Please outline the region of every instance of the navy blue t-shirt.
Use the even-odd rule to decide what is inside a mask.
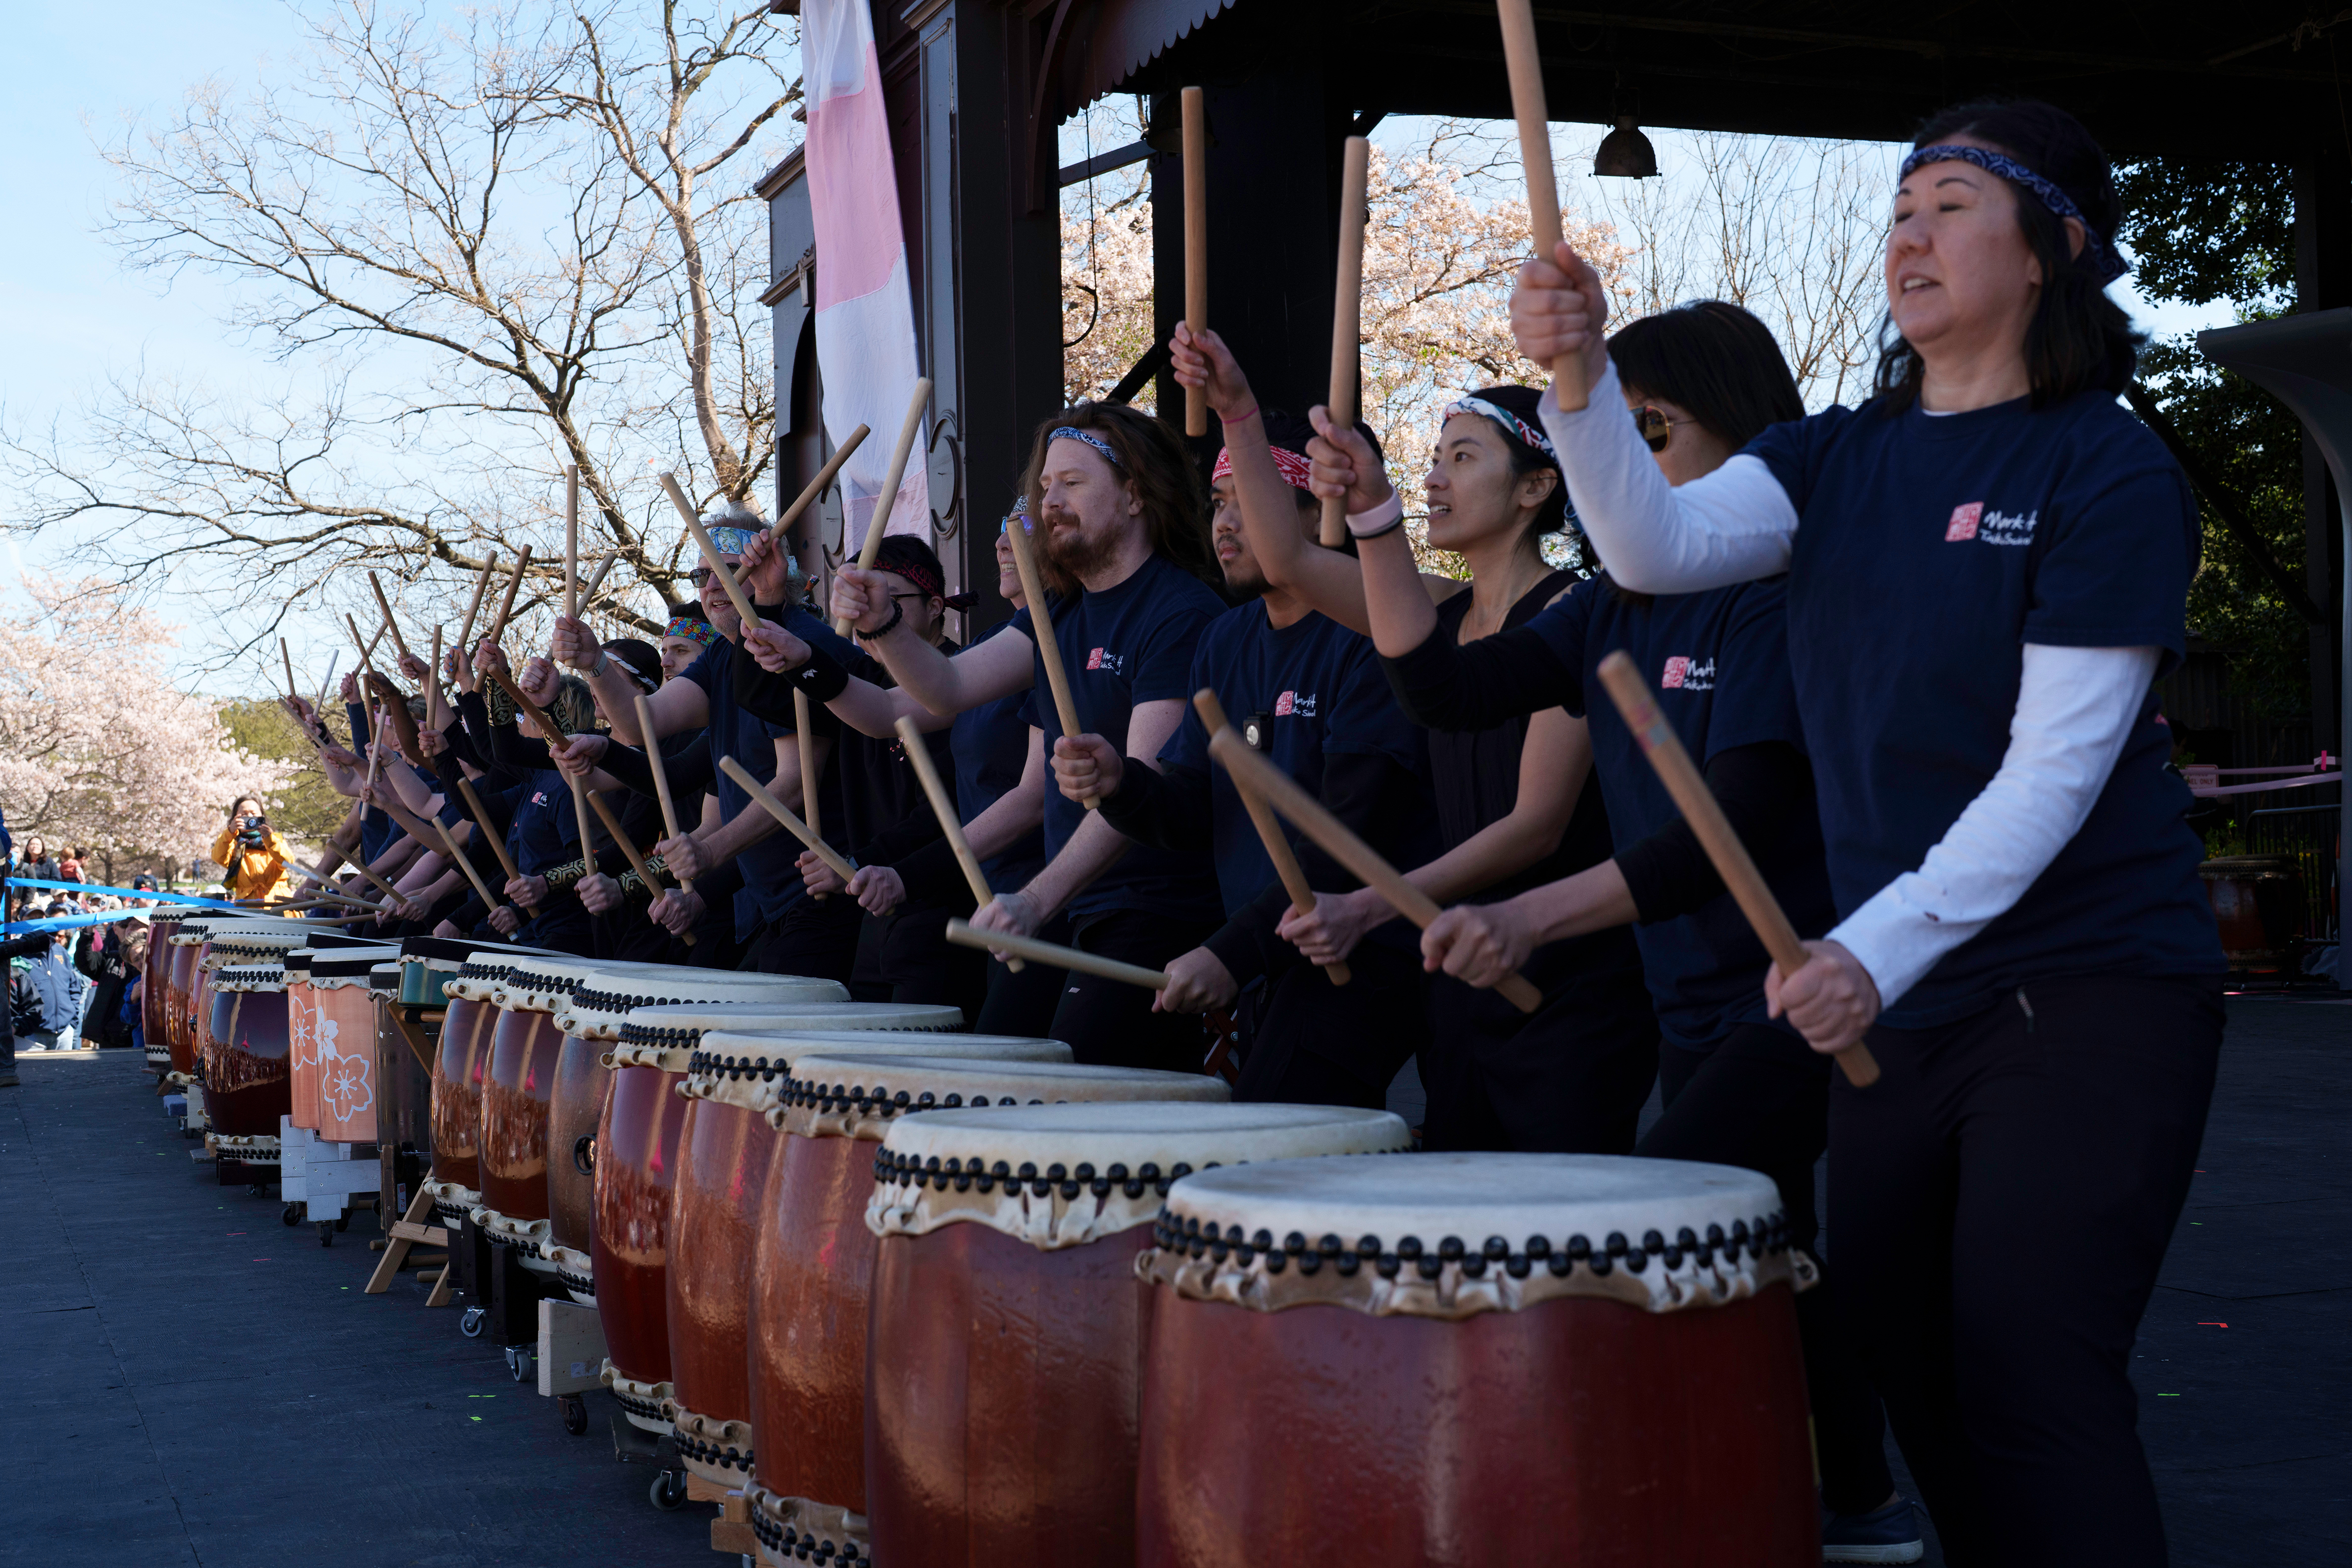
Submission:
[[[1228,607],[1215,591],[1180,567],[1155,554],[1124,582],[1100,593],[1089,591],[1053,608],[1054,629],[1079,721],[1087,730],[1124,749],[1133,707],[1154,700],[1189,700],[1192,657],[1202,631]],[[1209,921],[1220,919],[1219,903],[1208,868],[1174,852],[1131,843],[1110,867],[1070,902],[1067,912],[1076,920],[1122,910]],[[1063,732],[1034,640],[1031,613],[1024,607],[1010,623],[1033,641],[1033,689],[1024,709],[1049,749]],[[1048,858],[1057,855],[1089,813],[1048,784],[1044,811],[1045,847]]]
[[[1585,718],[1614,843],[1620,851],[1672,825],[1681,814],[1612,701],[1586,700],[1600,690],[1598,667],[1609,652],[1627,650],[1652,689],[1659,708],[1698,767],[1726,750],[1769,742],[1804,746],[1787,653],[1785,577],[1698,593],[1632,602],[1602,579],[1583,580],[1529,623],[1565,667],[1578,672],[1582,689],[1563,694],[1562,707]],[[1713,1046],[1733,1025],[1768,1022],[1761,984],[1770,958],[1727,890],[1689,914],[1633,927],[1661,1031],[1686,1048]],[[1748,847],[1800,935],[1819,938],[1835,919],[1818,821],[1792,822],[1775,841]]]
[[[956,716],[950,731],[957,803],[963,823],[969,824],[1020,783],[1031,752],[1030,722],[1025,714],[1031,694],[1021,690],[966,710]],[[1042,826],[1026,831],[997,854],[982,860],[982,870],[992,889],[998,891],[1018,890],[1045,862]],[[1012,623],[1006,622],[986,630],[971,646],[976,647],[1008,630]]]
[[[1314,612],[1286,628],[1274,629],[1261,600],[1228,611],[1201,635],[1188,685],[1213,689],[1237,729],[1256,716],[1263,718],[1260,751],[1311,795],[1321,794],[1326,752],[1382,755],[1416,777],[1427,774],[1423,732],[1407,720],[1394,700],[1370,639]],[[1217,884],[1227,919],[1261,894],[1276,872],[1227,771],[1211,761],[1206,726],[1188,701],[1182,721],[1159,753],[1161,762],[1207,773],[1210,781]],[[1384,845],[1391,858],[1412,866],[1435,853],[1433,835],[1423,854]],[[1300,840],[1294,826],[1284,825],[1294,849]]]
[[[704,650],[680,676],[704,690],[709,710],[708,734],[714,770],[712,785],[725,820],[732,822],[744,809],[756,809],[750,795],[716,764],[719,759],[731,756],[760,784],[772,786],[776,768],[775,738],[792,734],[791,729],[768,723],[740,708],[733,700],[731,678],[734,645],[723,638]],[[803,847],[796,837],[782,829],[748,847],[736,859],[745,880],[735,900],[736,940],[745,941],[762,925],[778,918],[805,893],[797,861]]]
[[[2021,683],[2023,644],[2109,647],[2156,646],[2168,670],[2185,650],[2185,591],[2198,563],[2200,534],[2195,497],[2160,442],[2106,394],[2091,391],[2036,412],[2026,399],[1951,416],[1839,409],[1769,428],[1747,449],[1768,464],[1800,514],[1789,586],[1790,647],[1800,710],[1816,775],[1832,882],[1841,917],[1918,865],[2000,766]],[[2027,981],[2076,973],[2210,974],[2224,969],[2211,911],[2197,873],[2203,847],[2184,819],[2192,797],[2168,767],[2170,740],[2149,693],[2087,821],[2016,905],[1941,961],[1885,1017],[1895,1026],[1927,1026],[1969,1016]]]
[[[507,844],[520,871],[528,877],[580,858],[577,813],[564,775],[551,768],[524,772],[507,836]]]

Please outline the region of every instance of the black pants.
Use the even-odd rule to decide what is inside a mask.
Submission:
[[[1028,962],[1018,971],[987,958],[985,998],[972,1029],[977,1034],[1037,1038],[1051,1037],[1055,1014],[1068,979],[1066,971]],[[1065,946],[1072,945],[1072,935],[1066,917],[1057,917],[1038,931],[1039,939]]]
[[[1615,930],[1538,948],[1521,973],[1545,994],[1543,1007],[1525,1016],[1500,995],[1439,974],[1430,979],[1431,1046],[1422,1053],[1421,1076],[1427,1097],[1423,1146],[1433,1151],[1486,1151],[1624,1154],[1631,1152],[1657,1067],[1657,1026],[1630,932]]]
[[[780,916],[762,926],[743,947],[738,969],[766,973],[834,980],[846,985],[852,977],[862,909],[844,893],[820,900],[804,897],[795,900]]]
[[[2210,1105],[2224,1019],[2218,978],[2090,976],[2033,984],[1970,1019],[1928,1030],[1874,1029],[1868,1039],[1883,1075],[1868,1090],[1836,1080],[1830,1108],[1832,1223],[1844,1321],[1855,1336],[1951,1564],[2162,1564],[2168,1557],[2154,1487],[2137,1432],[2137,1400],[2128,1374],[2135,1336],[2188,1189]]]
[[[1713,1047],[1698,1051],[1664,1041],[1659,1050],[1659,1079],[1664,1111],[1634,1150],[1640,1156],[1734,1164],[1773,1179],[1788,1217],[1790,1244],[1818,1255],[1814,1168],[1827,1143],[1830,1061],[1787,1030],[1753,1024],[1734,1026]],[[1884,1412],[1833,1310],[1830,1269],[1824,1264],[1821,1282],[1796,1299],[1824,1506],[1838,1513],[1867,1513],[1884,1505],[1895,1487],[1884,1456]]]
[[[989,957],[986,951],[947,942],[944,930],[950,911],[934,905],[908,903],[885,916],[863,915],[851,989],[856,1000],[955,1005],[963,1011],[967,1029],[973,1026],[987,993]]]
[[[592,956],[593,932],[588,911],[568,892],[550,892],[540,914],[520,926],[512,937],[498,940],[584,957]]]
[[[1071,971],[1066,973],[1047,1036],[1068,1044],[1081,1064],[1144,1068],[1198,1073],[1203,1068],[1209,1040],[1200,1016],[1153,1012],[1156,993],[1139,986]],[[1086,952],[1155,969],[1196,947],[1216,928],[1214,922],[1124,910],[1092,917],[1083,923],[1074,921],[1074,945]]]
[[[1389,1085],[1406,1060],[1428,1044],[1425,978],[1416,954],[1362,942],[1349,958],[1351,978],[1346,986],[1333,986],[1324,971],[1302,960],[1244,993],[1240,1011],[1246,1052],[1234,1097],[1236,1100],[1385,1108]]]

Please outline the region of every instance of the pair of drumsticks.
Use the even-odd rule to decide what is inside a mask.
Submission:
[[[1227,721],[1215,694],[1205,689],[1194,696],[1195,707],[1211,733],[1210,752],[1229,773],[1296,909],[1304,913],[1314,909],[1314,896],[1274,816],[1283,816],[1418,926],[1426,929],[1441,912],[1437,905],[1278,767],[1252,749]],[[1622,649],[1601,661],[1601,680],[1721,877],[1784,976],[1794,974],[1810,956],[1673,729],[1664,721],[1631,658]],[[1167,974],[1011,933],[978,931],[961,921],[949,922],[948,938],[965,945],[994,949],[1161,991],[1169,984]],[[981,902],[990,896],[941,794],[934,790],[933,803]],[[1858,1043],[1835,1053],[1843,1068],[1858,1088],[1874,1083],[1879,1070],[1866,1046]],[[1514,971],[1493,987],[1525,1013],[1541,1006],[1541,993]],[[1344,966],[1332,965],[1334,984],[1347,984]],[[902,734],[913,727],[902,719]]]

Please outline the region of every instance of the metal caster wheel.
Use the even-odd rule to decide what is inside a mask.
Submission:
[[[520,1383],[526,1380],[532,1371],[534,1352],[530,1349],[519,1347],[509,1352],[509,1363],[510,1373],[514,1381]]]
[[[584,1398],[576,1394],[559,1395],[559,1405],[564,1428],[568,1434],[576,1436],[584,1435],[588,1428],[588,1415]]]
[[[464,1310],[460,1321],[461,1333],[467,1338],[479,1338],[483,1331],[487,1315],[486,1308],[472,1307]]]
[[[331,1247],[335,1227],[331,1222],[324,1219],[313,1222],[320,1244],[323,1247]]]
[[[303,1214],[304,1205],[299,1203],[287,1203],[281,1212],[281,1224],[291,1228],[298,1224]]]
[[[260,1184],[248,1184],[246,1190],[247,1197],[257,1198],[262,1195],[263,1188]],[[289,1219],[287,1223],[292,1223]]]
[[[649,1500],[657,1510],[671,1511],[679,1509],[688,1499],[687,1476],[683,1471],[663,1470],[656,1475],[649,1489]]]

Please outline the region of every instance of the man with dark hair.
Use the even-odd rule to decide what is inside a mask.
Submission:
[[[1383,1107],[1389,1083],[1426,1036],[1425,990],[1414,931],[1400,918],[1375,931],[1350,955],[1349,983],[1339,986],[1275,931],[1290,900],[1229,773],[1211,763],[1206,723],[1192,708],[1149,768],[1095,733],[1059,749],[1053,766],[1064,795],[1098,799],[1103,818],[1136,842],[1213,858],[1226,921],[1200,945],[1165,964],[1171,983],[1157,1005],[1167,1012],[1235,1008],[1247,1048],[1237,1099]],[[1394,705],[1371,642],[1267,582],[1250,547],[1252,532],[1286,526],[1314,535],[1320,509],[1307,488],[1307,424],[1269,409],[1257,420],[1234,420],[1213,470],[1214,543],[1230,595],[1248,597],[1202,633],[1189,683],[1213,691],[1243,738],[1367,838],[1412,862],[1434,849],[1423,736]],[[1293,841],[1312,886],[1344,890],[1357,881],[1315,849]]]

